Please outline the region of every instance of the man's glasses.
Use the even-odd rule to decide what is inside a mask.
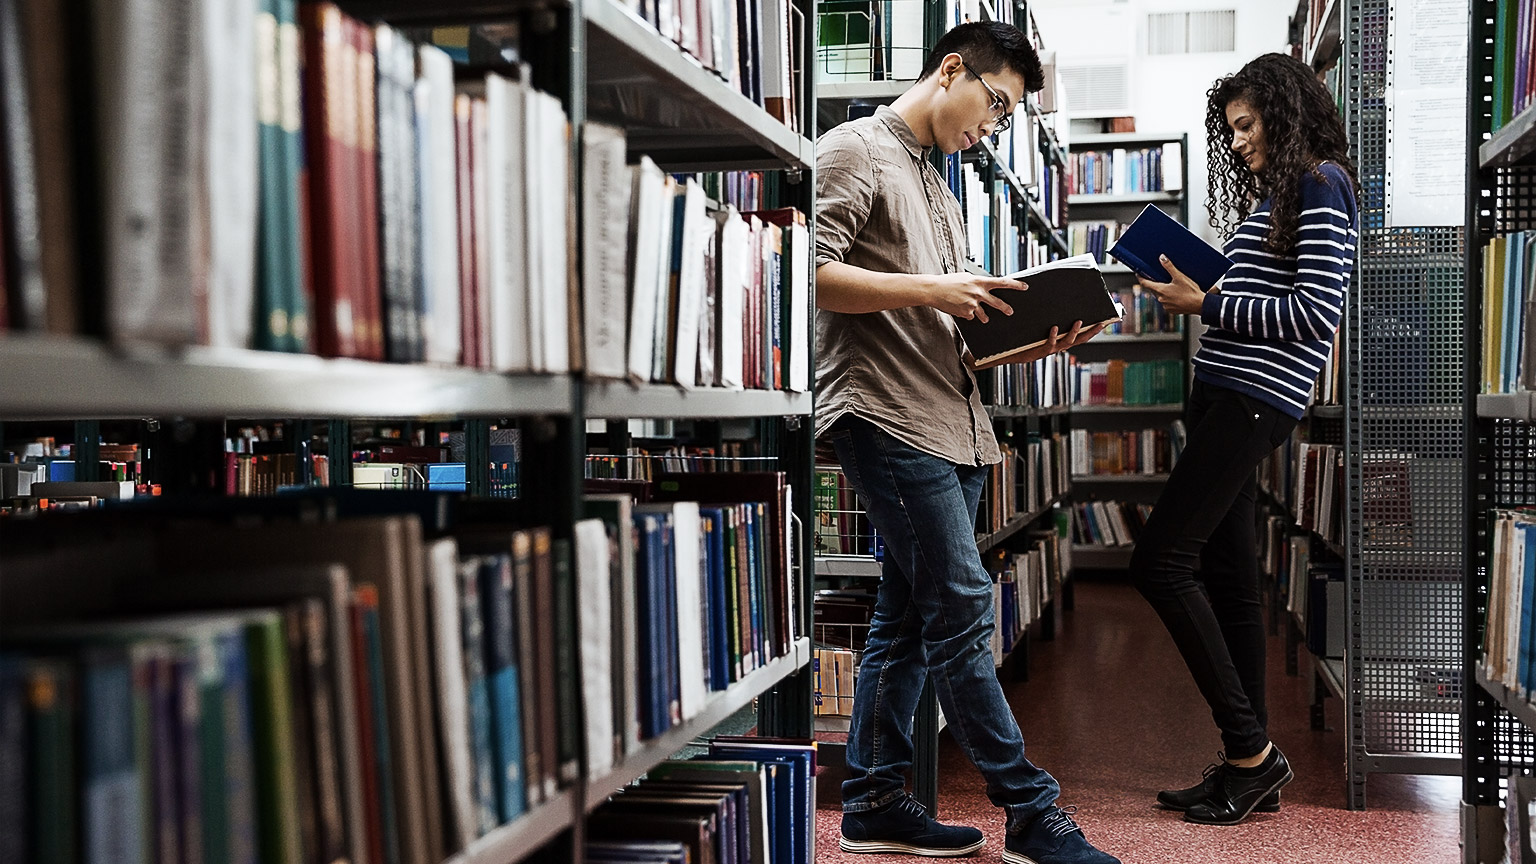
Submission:
[[[978,80],[992,97],[991,109],[994,113],[994,133],[1001,133],[1011,128],[1011,117],[1007,111],[1006,100],[978,73],[962,59],[962,66]]]

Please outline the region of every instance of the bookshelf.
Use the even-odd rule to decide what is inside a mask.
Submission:
[[[1514,374],[1502,380],[1488,374],[1485,346],[1507,344],[1523,317],[1529,325],[1530,306],[1506,330],[1488,314],[1502,311],[1496,291],[1507,294],[1514,285],[1485,272],[1491,263],[1483,254],[1495,239],[1536,230],[1536,105],[1519,106],[1510,88],[1498,86],[1501,56],[1516,57],[1519,38],[1507,29],[1516,12],[1528,20],[1532,4],[1473,0],[1471,11],[1467,145],[1466,269],[1461,311],[1468,327],[1462,355],[1466,478],[1459,502],[1468,515],[1461,556],[1459,673],[1467,683],[1461,695],[1463,806],[1470,814],[1462,841],[1468,849],[1489,850],[1495,859],[1507,847],[1502,831],[1481,835],[1478,827],[1519,808],[1511,779],[1506,793],[1503,778],[1529,773],[1528,756],[1536,742],[1536,712],[1524,668],[1509,677],[1487,668],[1499,656],[1500,636],[1527,642],[1533,614],[1519,594],[1519,574],[1494,546],[1500,521],[1494,512],[1536,506],[1536,381],[1530,375],[1531,334],[1527,325],[1522,356],[1512,357]],[[1529,834],[1509,837],[1509,846],[1531,844]],[[1526,44],[1521,62],[1529,63],[1530,47]],[[1496,114],[1508,119],[1496,129]],[[1500,369],[1512,361],[1507,353]]]
[[[0,422],[78,421],[83,434],[93,434],[103,419],[195,421],[201,433],[231,418],[329,421],[344,433],[353,418],[396,419],[463,428],[472,460],[487,444],[492,423],[507,417],[524,424],[521,503],[558,543],[572,540],[580,513],[586,419],[750,420],[794,490],[795,510],[785,529],[795,541],[786,569],[805,575],[811,570],[809,533],[812,477],[811,393],[785,391],[705,389],[587,379],[580,373],[513,374],[463,367],[378,362],[227,348],[117,345],[81,336],[63,338],[0,332]],[[694,61],[616,0],[580,0],[539,10],[514,0],[454,0],[429,6],[413,0],[343,0],[345,12],[399,26],[514,22],[520,60],[528,62],[536,87],[557,97],[568,119],[571,164],[580,167],[588,121],[599,120],[624,128],[631,155],[646,154],[669,171],[690,172],[755,169],[774,171],[779,202],[813,217],[814,144]],[[585,773],[582,747],[560,789],[519,816],[432,860],[404,851],[399,860],[456,864],[511,864],[531,857],[574,864],[586,860],[587,816],[608,797],[754,702],[762,734],[805,738],[811,734],[810,642],[802,634],[788,650],[712,697],[694,718],[641,745],[600,776]],[[433,740],[435,717],[410,709],[393,728],[412,739]],[[809,626],[810,579],[797,578],[789,613],[804,632]],[[577,610],[576,579],[554,576],[552,604]],[[799,129],[814,128],[815,97],[803,89],[797,96]],[[419,841],[423,816],[414,812],[400,819],[402,846]],[[11,564],[0,558],[0,590],[7,590],[7,621],[17,620],[21,601],[6,588]],[[813,47],[800,37],[790,46],[795,70],[810,70]],[[575,626],[553,637],[555,652],[580,657]],[[573,711],[558,710],[560,728],[586,729],[579,697]],[[581,210],[578,167],[566,189],[573,209]],[[469,488],[485,488],[488,458],[470,473]],[[0,520],[0,531],[28,532],[22,521]],[[815,4],[796,0],[794,13],[811,17]],[[68,571],[72,553],[65,545],[57,561]],[[401,558],[387,564],[404,569],[423,564]],[[573,218],[577,243],[586,211]],[[165,449],[193,448],[164,437]],[[577,665],[566,678],[577,681],[587,672]],[[73,517],[48,515],[49,528]],[[572,255],[570,280],[581,277]],[[437,796],[436,782],[423,794]]]
[[[1188,134],[1153,132],[1073,134],[1070,147],[1074,165],[1074,180],[1068,200],[1073,225],[1110,223],[1129,224],[1146,204],[1159,207],[1183,224],[1188,224]],[[1177,401],[1142,404],[1088,401],[1087,387],[1079,381],[1073,389],[1079,392],[1068,409],[1071,428],[1092,433],[1169,427],[1182,414],[1189,376],[1187,362],[1190,347],[1186,320],[1178,332],[1105,333],[1072,351],[1074,361],[1084,364],[1178,362]],[[1080,504],[1093,499],[1139,503],[1154,502],[1168,474],[1074,474],[1075,501]],[[1074,567],[1118,570],[1128,566],[1132,546],[1075,545]],[[1099,266],[1111,291],[1129,291],[1137,284],[1134,272],[1105,254]],[[1176,164],[1162,164],[1163,155],[1177,147]],[[1177,190],[1165,191],[1159,188],[1165,180],[1179,179]],[[1082,251],[1080,236],[1074,233],[1074,251]],[[1105,250],[1115,242],[1112,232],[1102,243]],[[1127,401],[1146,397],[1126,392]],[[1136,314],[1127,300],[1128,318]]]

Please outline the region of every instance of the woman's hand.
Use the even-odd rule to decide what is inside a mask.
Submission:
[[[1009,315],[1013,314],[1013,308],[991,292],[1001,289],[1024,290],[1028,284],[1018,280],[995,277],[977,276],[966,273],[956,273],[929,277],[927,305],[959,318],[980,320],[983,324],[988,322],[988,307]]]
[[[1167,311],[1174,314],[1200,315],[1202,308],[1205,294],[1195,282],[1176,268],[1166,256],[1159,256],[1160,263],[1173,277],[1172,282],[1160,283],[1138,276],[1138,282],[1142,288],[1154,294]],[[1212,288],[1213,293],[1219,293],[1219,288]]]

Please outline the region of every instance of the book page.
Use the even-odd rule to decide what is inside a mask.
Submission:
[[[1435,0],[1404,0],[1396,5],[1389,22],[1392,53],[1388,70],[1386,180],[1386,226],[1460,226],[1465,222],[1465,136],[1446,134],[1447,123],[1458,129],[1465,118],[1467,91],[1467,3],[1442,3]]]

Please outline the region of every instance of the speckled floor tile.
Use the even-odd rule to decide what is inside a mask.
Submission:
[[[1029,757],[1056,775],[1063,789],[1060,804],[1078,806],[1078,818],[1092,842],[1130,864],[1449,864],[1459,860],[1458,823],[1459,778],[1371,774],[1368,778],[1366,811],[1346,810],[1343,710],[1337,699],[1326,701],[1328,730],[1310,729],[1311,676],[1286,676],[1282,640],[1271,639],[1268,668],[1271,735],[1292,763],[1297,778],[1283,791],[1281,814],[1257,814],[1237,827],[1198,826],[1182,822],[1179,814],[1158,810],[1153,803],[1157,789],[1192,784],[1220,747],[1219,735],[1168,635],[1146,603],[1126,584],[1085,582],[1077,585],[1077,605],[1058,640],[1032,643],[1031,680],[1004,685],[1024,733]],[[987,845],[972,860],[999,861],[1003,849],[1001,811],[985,800],[982,779],[946,734],[940,748],[939,818],[975,826],[988,833]],[[872,864],[887,856],[846,854],[838,850],[837,786],[844,774],[832,768],[819,777],[818,862]]]

